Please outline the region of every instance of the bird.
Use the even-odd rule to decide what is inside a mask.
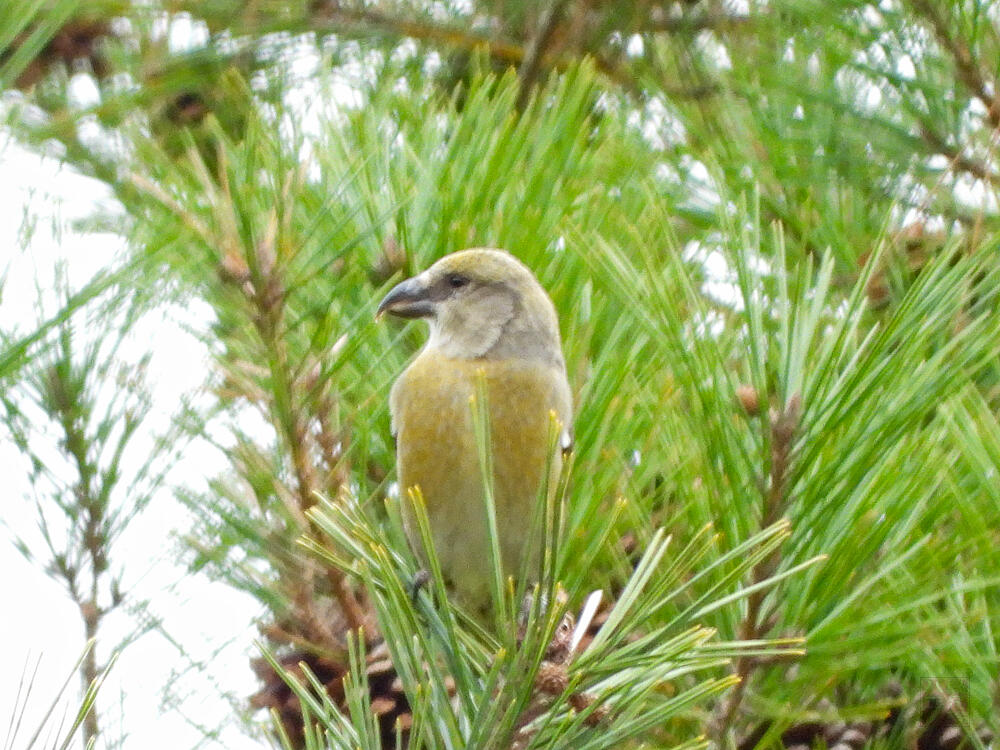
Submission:
[[[472,404],[478,389],[485,388],[498,545],[504,577],[517,574],[523,562],[536,566],[541,544],[530,532],[543,485],[554,491],[564,455],[572,446],[572,404],[555,305],[529,268],[508,251],[491,248],[472,248],[445,255],[427,269],[393,287],[378,305],[376,315],[426,320],[431,331],[425,345],[394,383],[389,398],[392,431],[396,441],[398,483],[404,494],[417,487],[426,505],[433,544],[449,591],[473,614],[483,617],[494,611],[491,592],[492,570],[489,553],[484,478]],[[403,502],[403,520],[408,540],[418,555],[425,557],[412,513]]]

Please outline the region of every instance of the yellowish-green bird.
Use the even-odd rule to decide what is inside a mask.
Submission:
[[[503,250],[474,248],[447,255],[426,270],[394,287],[379,305],[377,313],[428,320],[431,333],[424,347],[396,381],[390,392],[390,411],[397,444],[397,470],[402,492],[418,486],[426,504],[434,545],[448,584],[465,606],[480,613],[489,612],[491,579],[483,478],[471,402],[479,383],[485,384],[489,416],[494,495],[500,553],[505,575],[515,575],[524,559],[537,560],[538,540],[528,539],[546,470],[553,490],[560,470],[562,452],[570,448],[571,396],[561,346],[557,315],[551,300],[527,266]],[[420,552],[419,535],[407,519],[409,542]],[[551,443],[553,416],[560,431],[557,446]]]

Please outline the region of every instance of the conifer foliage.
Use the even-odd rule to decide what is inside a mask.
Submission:
[[[152,315],[165,300],[204,304],[210,406],[176,419],[177,435],[218,444],[228,464],[217,477],[181,477],[175,500],[190,512],[185,548],[192,575],[217,578],[261,602],[261,653],[247,679],[248,731],[283,748],[938,747],[985,748],[1000,731],[1000,549],[1000,315],[1000,157],[1000,10],[983,0],[591,2],[178,2],[25,3],[24,14],[0,14],[0,82],[8,132],[109,185],[128,219],[113,228],[128,240],[128,257],[36,331],[0,330],[6,428],[41,476],[53,476],[17,401],[61,355],[73,373],[66,323],[110,298]],[[557,305],[575,406],[575,445],[554,497],[530,524],[547,542],[541,570],[496,588],[496,621],[488,628],[451,605],[433,557],[422,571],[401,532],[401,504],[413,503],[429,541],[420,497],[396,486],[387,389],[424,338],[419,326],[374,321],[375,304],[395,281],[467,246],[506,247],[532,268]],[[100,100],[83,108],[68,94],[73,76],[90,77]],[[96,433],[73,450],[84,458],[108,436]],[[68,516],[93,502],[82,496],[59,501]],[[169,40],[172,23],[194,30],[183,46]],[[582,610],[592,591],[603,592],[597,612]]]

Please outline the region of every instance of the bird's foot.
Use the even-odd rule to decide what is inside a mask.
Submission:
[[[415,573],[408,586],[408,590],[412,604],[416,605],[419,594],[422,589],[427,586],[431,579],[431,575],[428,570],[422,568]]]

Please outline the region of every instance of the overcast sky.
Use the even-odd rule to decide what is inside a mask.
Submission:
[[[204,735],[194,724],[222,731],[218,746],[235,749],[261,746],[244,735],[223,692],[243,701],[255,683],[248,664],[254,650],[256,603],[228,587],[187,573],[180,561],[178,534],[189,526],[184,512],[166,489],[129,528],[117,550],[117,564],[124,564],[136,600],[150,600],[150,615],[162,619],[162,630],[148,633],[123,651],[99,699],[102,727],[110,741],[126,734],[128,748],[195,748]],[[100,269],[112,263],[123,248],[122,238],[112,234],[80,234],[71,225],[97,208],[115,210],[107,187],[20,147],[0,129],[0,273],[6,276],[0,308],[0,330],[30,330],[38,318],[36,307],[40,292],[50,313],[55,310],[54,268],[64,261],[71,286],[78,289]],[[4,484],[0,532],[0,564],[5,588],[0,623],[0,723],[6,729],[24,671],[40,663],[18,737],[10,749],[24,748],[63,681],[70,673],[85,644],[79,612],[60,586],[17,552],[10,541],[13,535],[23,536],[33,547],[40,542],[26,470],[16,449],[0,439],[0,471]],[[205,324],[206,309],[190,308],[159,311],[143,320],[123,354],[136,358],[152,346],[154,354],[149,371],[154,405],[150,428],[163,428],[184,394],[195,394],[209,369],[205,352],[195,337],[182,331],[182,325]],[[177,473],[195,489],[222,466],[221,457],[205,450],[191,451]],[[110,648],[136,626],[135,616],[119,612],[106,620],[99,657],[106,660]],[[69,692],[70,718],[80,695],[75,675]],[[86,311],[77,316],[85,335],[99,335],[102,331],[86,324]],[[184,655],[170,641],[183,645]]]
[[[218,741],[206,744],[236,750],[262,745],[246,736],[226,696],[244,706],[256,683],[248,663],[257,653],[255,619],[263,614],[255,601],[226,586],[186,572],[180,560],[182,546],[176,537],[191,528],[185,512],[166,489],[130,527],[118,547],[119,561],[126,566],[134,598],[150,602],[150,614],[163,620],[162,631],[149,633],[123,651],[99,699],[102,728],[111,742],[124,733],[128,748],[196,748],[207,730],[222,729]],[[0,331],[29,330],[36,324],[39,289],[50,315],[59,307],[53,283],[56,264],[64,261],[72,289],[80,288],[125,249],[122,238],[113,234],[82,234],[73,230],[73,222],[99,211],[115,213],[117,207],[106,186],[20,147],[0,128],[0,275],[7,274],[0,304]],[[16,449],[0,440],[0,475],[6,480],[0,515],[0,570],[8,586],[4,600],[12,603],[11,613],[0,611],[0,642],[13,645],[0,651],[0,726],[6,726],[25,669],[32,670],[41,659],[18,739],[11,750],[24,747],[84,648],[83,629],[78,611],[60,586],[17,552],[9,540],[17,534],[34,546],[40,541],[25,468]],[[182,397],[196,395],[211,369],[204,348],[183,328],[206,326],[210,310],[193,300],[182,309],[158,310],[140,323],[123,353],[137,359],[151,349],[154,355],[147,374],[153,390],[152,430],[165,428]],[[291,81],[286,102],[302,132],[316,134],[322,116],[335,116],[338,108],[360,105],[359,92],[348,82],[365,72],[360,62],[344,67],[345,77],[318,77],[319,58],[313,44],[293,45],[286,60]],[[188,451],[173,476],[197,491],[225,466],[224,458],[205,446]],[[163,26],[171,52],[181,52],[204,44],[209,36],[205,26],[182,13]],[[134,628],[136,618],[118,612],[105,620],[100,659],[106,659],[110,648]],[[82,108],[98,103],[100,95],[92,78],[79,73],[70,79],[69,101]],[[68,717],[74,714],[80,692],[74,675]],[[84,122],[80,137],[103,137]]]

